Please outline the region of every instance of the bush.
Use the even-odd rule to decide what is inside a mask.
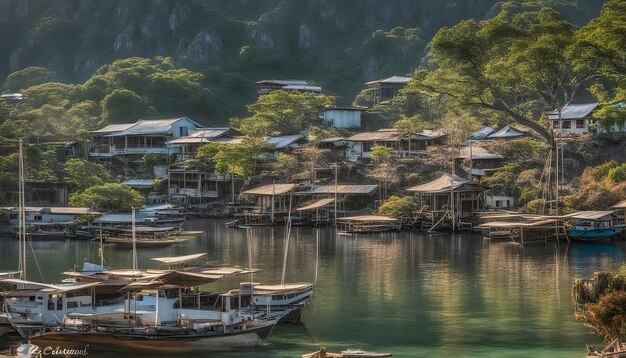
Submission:
[[[108,211],[130,211],[132,207],[141,207],[143,204],[143,197],[141,193],[123,184],[107,183],[108,184],[97,185],[80,192],[75,193],[70,196],[69,205],[75,207],[89,207],[97,210]]]
[[[599,302],[587,304],[585,308],[581,311],[576,313],[576,319],[583,321],[585,325],[590,328],[596,333],[602,336],[607,343],[619,338],[622,342],[626,337],[626,292],[615,290],[602,297]]]
[[[414,215],[417,210],[417,203],[414,197],[408,196],[403,197],[394,195],[389,198],[382,203],[378,210],[379,215],[387,216],[396,218],[405,217],[410,217]]]

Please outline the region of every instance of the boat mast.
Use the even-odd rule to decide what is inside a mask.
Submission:
[[[26,224],[25,215],[25,182],[24,178],[25,174],[24,164],[23,141],[20,137],[19,142],[19,159],[18,163],[19,171],[19,184],[18,189],[19,193],[18,202],[18,227],[19,249],[19,264],[20,278],[25,281],[27,277],[26,262],[26,235],[25,228]]]
[[[336,162],[335,164],[335,168],[334,189],[334,226],[337,227],[337,191],[338,171],[338,166]]]
[[[133,270],[137,270],[138,268],[136,244],[136,237],[135,216],[135,209],[133,206],[132,210],[131,219],[132,229],[133,259]]]
[[[250,275],[251,295],[251,299],[250,303],[253,304],[254,302],[254,281],[253,274],[252,247],[252,241],[250,235],[250,227],[246,227],[246,231],[247,240],[248,252],[249,267]]]

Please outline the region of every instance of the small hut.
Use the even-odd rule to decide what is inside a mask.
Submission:
[[[427,183],[408,188],[407,191],[417,194],[418,202],[421,207],[420,213],[426,216],[422,220],[424,225],[430,225],[429,231],[448,225],[453,231],[459,229],[471,226],[476,220],[476,214],[483,210],[486,205],[485,196],[488,188],[479,184],[472,184],[467,180],[455,175],[445,174],[438,178]]]

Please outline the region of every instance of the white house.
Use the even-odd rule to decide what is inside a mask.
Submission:
[[[599,103],[580,104],[571,104],[562,108],[560,118],[557,110],[546,112],[551,123],[552,129],[554,132],[565,136],[590,133],[589,126],[595,123],[595,121],[592,116],[594,110],[598,107]]]
[[[181,137],[185,137],[203,126],[186,117],[179,117],[170,119],[148,120],[143,119],[134,123],[124,124],[112,124],[96,131],[91,132],[92,144],[89,155],[92,157],[111,157],[117,155],[122,155],[135,154],[142,155],[151,153],[156,154],[168,154],[177,153],[180,147],[176,146],[169,146],[168,141]]]
[[[487,195],[486,198],[486,206],[490,208],[513,208],[514,206],[514,198],[509,196],[499,195]]]
[[[323,123],[324,125],[336,128],[361,128],[361,115],[362,109],[349,107],[344,108],[338,107],[329,107],[323,109]]]
[[[50,224],[54,223],[59,224],[74,222],[79,216],[96,213],[89,208],[83,207],[25,207],[25,211],[26,227],[29,228],[38,224]],[[18,207],[6,207],[2,209],[9,211],[10,223],[11,225],[17,227],[18,223]]]

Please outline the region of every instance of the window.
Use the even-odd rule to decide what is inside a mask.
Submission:
[[[553,121],[553,128],[559,128],[559,122],[557,121]]]
[[[584,119],[580,119],[576,120],[576,128],[580,129],[584,128]]]
[[[179,127],[179,134],[182,138],[182,136],[187,136],[188,134],[188,128],[186,127]]]
[[[571,121],[563,121],[563,129],[570,129],[571,127]]]

